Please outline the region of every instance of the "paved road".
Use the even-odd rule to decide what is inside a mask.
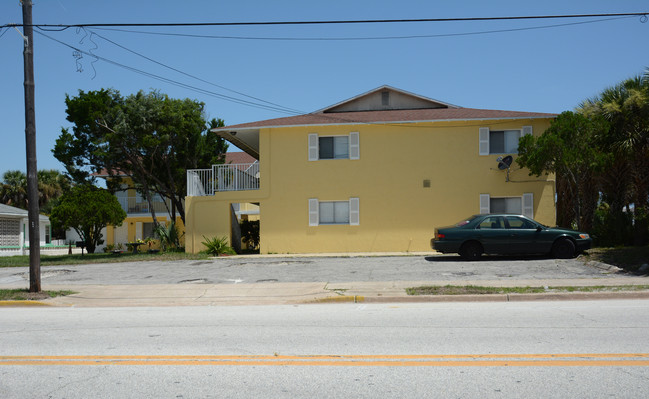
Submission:
[[[278,306],[130,308],[56,308],[0,309],[0,398],[118,398],[131,397],[154,398],[262,397],[285,398],[342,397],[367,398],[435,397],[476,398],[536,398],[599,397],[646,398],[649,392],[649,348],[646,337],[649,332],[649,300],[561,302],[406,304],[355,304]]]
[[[237,257],[208,260],[196,260],[165,262],[131,262],[123,263],[42,267],[42,284],[86,285],[90,284],[119,285],[204,283],[209,284],[246,284],[280,282],[286,283],[299,282],[324,282],[335,283],[355,281],[370,282],[405,281],[457,281],[496,280],[501,282],[538,279],[572,279],[614,277],[620,278],[620,285],[628,275],[616,272],[617,268],[597,263],[586,264],[581,258],[566,260],[542,258],[522,258],[488,257],[476,262],[466,262],[455,256],[388,256],[384,257],[259,257],[243,258]],[[21,284],[28,280],[28,268],[0,268],[0,285]]]

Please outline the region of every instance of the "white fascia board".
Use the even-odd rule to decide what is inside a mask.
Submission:
[[[508,120],[519,120],[542,119],[550,119],[554,117],[542,116],[527,116],[523,117],[508,117],[486,118],[451,119],[418,120],[390,121],[358,122],[351,122],[323,123],[307,124],[285,125],[271,125],[267,126],[250,128],[230,129],[222,128],[211,130],[215,132],[246,131],[251,131],[263,129],[272,129],[285,128],[302,127],[325,126],[358,125],[379,125],[402,124],[428,123],[439,122],[451,122],[474,121]]]

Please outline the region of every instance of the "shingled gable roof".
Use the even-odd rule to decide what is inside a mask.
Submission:
[[[259,128],[280,128],[337,125],[398,124],[408,124],[422,122],[428,122],[485,120],[554,118],[557,114],[528,112],[465,108],[431,99],[387,86],[382,86],[378,88],[314,112],[307,114],[233,125],[211,130],[255,158],[259,159]],[[383,97],[383,92],[387,92],[388,101],[384,103]],[[395,101],[391,102],[392,97]]]
[[[556,114],[546,113],[465,108],[420,96],[387,86],[382,86],[378,88],[322,109],[308,114],[271,119],[254,122],[232,125],[211,130],[218,133],[223,132],[226,138],[232,138],[228,133],[237,131],[256,130],[263,128],[276,128],[305,126],[342,125],[393,123],[408,123],[446,121],[475,120],[518,119],[555,118]],[[368,110],[339,112],[342,106],[361,101],[371,95],[387,90],[421,101],[427,102],[432,106],[429,108]]]
[[[411,109],[450,108],[461,108],[461,107],[429,98],[413,93],[386,85],[377,88],[324,108],[312,113],[327,113],[344,112],[345,110],[352,111],[349,107],[355,104],[365,104],[365,108],[355,109],[355,111],[371,111],[401,109]],[[408,100],[406,104],[379,105],[375,104],[373,108],[367,101],[373,97],[377,99],[384,93],[388,93],[388,96],[396,96]]]

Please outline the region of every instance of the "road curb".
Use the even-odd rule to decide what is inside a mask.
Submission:
[[[323,298],[310,302],[311,303],[415,303],[438,302],[514,302],[537,301],[553,301],[586,300],[635,299],[649,299],[649,291],[642,291],[638,292],[577,292],[555,293],[525,294],[491,294],[469,295],[426,295],[404,296],[355,296],[351,295]]]
[[[43,302],[39,301],[25,300],[5,300],[0,302],[0,307],[34,307],[51,306],[53,305]]]

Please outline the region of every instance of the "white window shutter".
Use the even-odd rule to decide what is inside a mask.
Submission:
[[[533,193],[525,193],[523,194],[522,203],[522,211],[523,215],[532,219],[533,219],[534,216],[533,211],[534,200],[533,202]]]
[[[314,161],[318,160],[318,134],[316,133],[312,133],[308,135],[308,160],[310,161]]]
[[[350,198],[349,201],[349,208],[350,212],[349,223],[351,225],[359,225],[360,221],[359,216],[359,198]]]
[[[489,155],[489,128],[487,127],[483,127],[479,128],[479,155]]]
[[[480,194],[480,214],[486,214],[490,213],[490,195],[488,194]]]
[[[309,199],[309,226],[318,226],[319,224],[319,204],[318,199]]]
[[[360,159],[359,137],[359,133],[357,132],[350,132],[349,137],[349,159],[353,160],[357,160]]]
[[[533,133],[533,127],[531,126],[523,126],[522,131],[522,135],[532,135]]]

